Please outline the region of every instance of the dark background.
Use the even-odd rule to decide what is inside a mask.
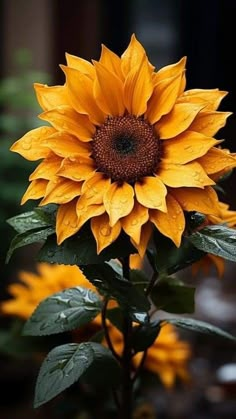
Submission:
[[[48,74],[50,78],[50,84],[60,84],[64,82],[64,76],[58,65],[65,62],[65,51],[89,60],[99,58],[101,42],[117,53],[121,54],[128,45],[131,34],[134,32],[145,48],[151,61],[157,68],[178,61],[183,55],[187,55],[187,89],[196,88],[219,88],[229,92],[219,109],[236,113],[236,90],[235,83],[236,73],[235,54],[236,32],[236,0],[127,0],[114,1],[110,0],[0,0],[0,75],[3,81],[6,77],[17,75],[17,69],[14,64],[13,57],[16,51],[23,48],[29,50],[32,56],[32,69]],[[152,400],[162,400],[158,418],[190,418],[213,419],[232,418],[236,417],[235,395],[235,383],[226,388],[224,383],[217,383],[217,369],[224,364],[236,362],[235,347],[226,344],[191,336],[187,336],[194,346],[193,374],[195,381],[192,388],[169,395],[160,390],[149,395]],[[50,408],[34,411],[31,406],[35,374],[34,367],[28,362],[19,362],[2,355],[1,380],[4,390],[0,395],[0,419],[62,418],[61,414],[52,412]],[[228,309],[236,306],[235,266],[228,263],[225,276],[222,280],[217,279],[214,271],[205,280],[195,280],[198,287],[196,314],[200,317],[234,332],[236,328],[235,311]],[[3,216],[0,222],[0,243],[1,299],[6,296],[5,287],[9,279],[14,279],[18,269],[30,267],[34,263],[27,252],[18,252],[7,267],[4,262],[7,248],[13,235]],[[236,121],[234,113],[216,138],[226,139],[224,146],[236,153]],[[18,161],[14,156],[11,161],[11,165],[0,172],[2,179],[8,187],[15,183],[20,174],[17,167]],[[7,202],[0,189],[0,206],[6,207],[6,219],[26,209],[19,206],[19,199]],[[221,198],[231,204],[232,209],[236,210],[235,182],[236,173],[225,184],[226,195]],[[28,174],[33,170],[28,166],[22,172],[22,194],[26,187]],[[13,133],[9,135],[9,146],[25,132],[19,132],[19,136]],[[2,115],[9,110],[9,104],[0,103]],[[12,411],[11,404],[16,404],[16,410]],[[3,163],[0,152],[0,168]],[[34,110],[29,108],[28,112],[34,114]],[[0,127],[0,135],[5,133]],[[45,82],[41,79],[33,81]],[[184,275],[188,280],[188,272]]]

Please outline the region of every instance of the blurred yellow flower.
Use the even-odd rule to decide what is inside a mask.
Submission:
[[[55,203],[59,205],[56,223],[56,230],[58,245],[77,232],[90,219],[92,232],[96,240],[98,253],[117,239],[123,229],[143,257],[154,226],[179,247],[185,227],[184,211],[198,211],[204,214],[218,215],[218,198],[212,186],[214,174],[236,166],[236,158],[226,151],[217,147],[219,143],[213,136],[225,125],[229,112],[218,112],[217,108],[227,92],[216,89],[207,90],[195,89],[185,91],[185,57],[178,62],[156,71],[149,61],[144,48],[133,35],[127,48],[120,58],[103,45],[100,59],[91,63],[81,58],[66,53],[67,65],[61,66],[66,78],[65,85],[59,86],[35,85],[36,94],[43,111],[40,118],[52,125],[33,129],[12,145],[11,150],[20,154],[28,160],[43,160],[29,178],[31,183],[22,199],[22,204],[29,199],[41,199],[40,205]]]
[[[11,299],[4,301],[0,304],[0,311],[2,315],[9,315],[27,320],[41,301],[46,298],[55,293],[70,287],[80,286],[95,289],[85,277],[77,266],[61,265],[52,265],[44,263],[37,264],[38,273],[34,273],[23,271],[18,274],[21,282],[8,285],[8,290],[12,297]],[[148,353],[144,367],[159,375],[162,382],[168,388],[173,386],[177,377],[183,380],[188,379],[187,365],[190,357],[190,347],[187,343],[180,340],[173,326],[166,324],[162,328],[158,337],[152,346],[148,349]],[[101,329],[102,323],[100,314],[90,323],[77,331],[73,331],[72,334],[76,341],[80,342],[90,338],[93,334]],[[108,320],[107,324],[110,337],[116,352],[121,355],[123,350],[123,337],[120,331],[116,329]],[[140,361],[141,353],[138,353],[133,359],[134,363],[134,367],[138,367]],[[111,301],[110,308],[114,307],[116,303]],[[101,342],[106,345],[105,339]]]

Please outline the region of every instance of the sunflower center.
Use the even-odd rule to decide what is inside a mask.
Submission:
[[[145,176],[151,176],[156,172],[161,155],[160,144],[159,139],[152,126],[143,119],[131,115],[108,118],[106,122],[97,129],[92,142],[92,156],[95,162],[98,171],[102,172],[114,181],[133,183]]]

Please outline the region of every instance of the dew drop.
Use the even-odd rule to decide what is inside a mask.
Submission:
[[[104,226],[100,228],[100,234],[105,237],[109,236],[111,233],[111,228],[108,226]]]
[[[138,220],[137,219],[133,219],[131,222],[131,225],[134,226],[138,224]]]
[[[25,141],[22,145],[22,148],[25,150],[30,150],[32,146],[31,143],[26,143]]]

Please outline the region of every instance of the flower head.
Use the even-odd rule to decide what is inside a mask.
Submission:
[[[124,230],[142,257],[154,227],[179,246],[185,227],[184,211],[196,211],[213,215],[218,215],[218,201],[214,188],[214,175],[235,166],[236,158],[218,147],[219,141],[213,138],[217,131],[224,126],[229,113],[216,111],[226,92],[217,89],[207,90],[196,89],[184,91],[186,82],[185,73],[186,58],[156,71],[148,60],[145,50],[133,35],[126,51],[119,57],[103,45],[100,59],[91,63],[81,58],[66,54],[67,65],[61,66],[67,79],[64,85],[50,87],[40,84],[35,84],[36,95],[44,112],[39,117],[52,125],[35,129],[26,134],[12,146],[11,150],[20,154],[29,160],[43,159],[30,177],[30,184],[22,199],[22,204],[29,199],[41,199],[40,205],[55,203],[59,205],[56,224],[57,239],[59,244],[77,232],[86,222],[90,220],[92,232],[96,240],[98,253],[113,242]]]

